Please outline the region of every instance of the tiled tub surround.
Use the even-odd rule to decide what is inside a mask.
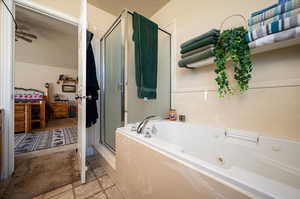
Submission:
[[[177,199],[187,198],[191,199],[202,198],[208,199],[212,198],[245,199],[251,198],[262,199],[280,198],[289,199],[298,199],[300,194],[300,161],[297,157],[300,150],[300,142],[276,139],[253,133],[224,129],[219,129],[185,123],[161,121],[153,124],[156,133],[150,139],[132,132],[128,127],[117,129],[116,159],[117,173],[123,193],[133,199]]]
[[[242,95],[238,94],[220,99],[217,93],[216,75],[214,71],[216,67],[214,64],[193,70],[181,68],[174,64],[174,72],[172,75],[172,108],[176,109],[178,113],[186,115],[186,121],[197,124],[203,124],[218,128],[232,128],[258,132],[262,135],[295,140],[300,140],[300,107],[299,103],[300,99],[300,58],[299,54],[300,50],[300,45],[295,45],[297,46],[275,50],[251,56],[253,64],[252,78],[250,82],[250,89]],[[174,53],[174,62],[177,63],[180,59],[180,44],[213,28],[219,28],[222,21],[227,17],[237,13],[247,17],[254,11],[266,7],[271,4],[279,2],[276,0],[265,1],[259,0],[254,0],[248,1],[246,7],[244,1],[238,0],[234,0],[218,1],[221,3],[215,3],[210,0],[194,0],[184,1],[172,0],[150,18],[168,31],[174,33],[174,45],[172,49]],[[234,17],[224,23],[224,29],[228,28],[237,27],[245,24],[240,17]],[[227,70],[230,80],[234,79],[231,67],[227,67]],[[231,81],[231,85],[236,87],[236,81]]]

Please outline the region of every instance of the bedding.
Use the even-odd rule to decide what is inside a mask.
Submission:
[[[44,92],[34,89],[15,88],[15,97],[14,97],[16,102],[29,101],[38,101],[43,100],[44,94]]]

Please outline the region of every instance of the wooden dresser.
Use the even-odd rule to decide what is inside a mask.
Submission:
[[[15,132],[29,132],[31,131],[31,127],[30,118],[31,118],[30,113],[30,103],[16,103],[15,106]]]
[[[45,101],[40,101],[38,102],[25,102],[15,103],[15,132],[31,132],[32,128],[32,123],[39,123],[39,128],[44,129],[46,125],[45,114]]]
[[[53,102],[50,104],[52,111],[52,115],[53,119],[64,118],[68,118],[69,116],[69,102]]]

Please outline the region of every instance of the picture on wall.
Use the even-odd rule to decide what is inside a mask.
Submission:
[[[62,92],[73,93],[77,92],[76,91],[76,86],[74,85],[62,85]]]

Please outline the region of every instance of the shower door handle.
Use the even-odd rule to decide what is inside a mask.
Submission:
[[[118,89],[122,91],[123,91],[123,86],[124,86],[122,82],[119,82],[118,85]]]

